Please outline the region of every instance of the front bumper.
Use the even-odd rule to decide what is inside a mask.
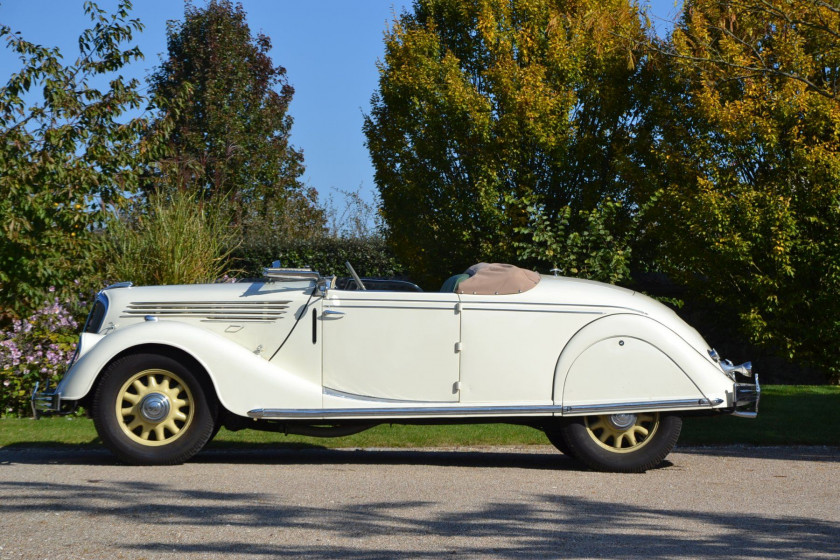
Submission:
[[[61,396],[57,389],[50,390],[48,384],[45,386],[43,391],[39,391],[40,385],[39,381],[35,386],[31,395],[30,400],[34,418],[38,418],[44,415],[55,414],[68,414],[73,412],[76,407],[75,401],[68,403],[66,402],[62,403]]]
[[[754,376],[755,384],[745,383],[734,383],[733,405],[734,404],[732,415],[740,417],[753,418],[757,416],[761,390],[757,373]]]

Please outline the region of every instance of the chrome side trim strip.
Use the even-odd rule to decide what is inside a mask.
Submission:
[[[410,417],[447,416],[513,416],[539,414],[546,415],[560,411],[562,407],[553,405],[537,406],[463,407],[459,406],[429,407],[360,408],[344,409],[256,409],[248,412],[248,417],[262,419],[282,418],[286,419],[382,417]]]
[[[680,408],[695,408],[699,407],[703,408],[718,405],[722,403],[722,399],[715,399],[714,401],[704,398],[699,399],[686,399],[643,402],[619,403],[597,404],[586,405],[564,406],[562,412],[567,415],[602,414],[617,411],[635,411]]]
[[[509,417],[536,415],[577,415],[600,414],[634,411],[650,411],[668,409],[687,409],[708,408],[723,403],[720,398],[713,401],[703,398],[629,403],[613,403],[567,406],[549,405],[499,406],[458,406],[402,407],[323,409],[255,409],[248,412],[249,417],[259,419],[305,419],[383,417],[417,418],[435,416],[511,416]]]
[[[366,402],[391,403],[416,404],[435,404],[448,405],[456,401],[419,401],[400,399],[380,398],[360,395],[341,391],[327,387],[323,387],[323,395],[345,399]]]

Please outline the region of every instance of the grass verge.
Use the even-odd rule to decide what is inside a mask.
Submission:
[[[763,390],[759,417],[753,420],[728,416],[685,418],[680,445],[750,444],[755,445],[823,445],[840,446],[840,386],[766,386]],[[361,433],[341,438],[316,438],[247,430],[232,432],[222,429],[212,443],[212,447],[236,447],[268,445],[334,447],[430,447],[514,445],[544,445],[549,443],[540,431],[528,427],[503,424],[478,424],[480,425],[420,426],[382,425]],[[39,420],[0,418],[0,446],[51,445],[98,445],[98,439],[91,420],[77,417],[54,417]]]

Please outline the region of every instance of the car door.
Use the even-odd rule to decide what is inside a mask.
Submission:
[[[458,299],[456,294],[374,291],[346,291],[330,289],[324,299],[321,316],[323,337],[323,385],[325,391],[344,396],[387,401],[458,402],[460,317],[456,310]]]
[[[462,343],[460,382],[462,403],[495,403],[552,404],[554,372],[558,357],[568,339],[584,325],[600,315],[600,311],[524,301],[522,295],[502,296],[489,296],[462,294],[462,323],[461,327]]]

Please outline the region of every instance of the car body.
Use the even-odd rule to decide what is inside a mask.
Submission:
[[[462,287],[492,271],[502,276],[525,272],[509,265],[483,265],[471,274],[453,277],[441,292],[423,292],[396,282],[378,284],[382,289],[367,289],[350,266],[353,280],[340,282],[308,270],[271,268],[257,281],[200,285],[135,287],[126,282],[101,290],[81,334],[75,359],[56,389],[33,392],[33,407],[38,413],[67,411],[80,403],[87,407],[105,444],[123,461],[140,464],[168,464],[184,461],[200,450],[221,425],[330,436],[350,433],[381,423],[511,422],[543,428],[554,445],[595,469],[636,472],[657,465],[675,444],[682,415],[729,413],[747,417],[756,415],[760,391],[756,375],[753,383],[737,383],[736,375],[753,378],[750,363],[735,366],[719,357],[697,332],[664,305],[640,293],[592,281],[531,273],[524,289],[495,291],[493,277],[474,293]]]

